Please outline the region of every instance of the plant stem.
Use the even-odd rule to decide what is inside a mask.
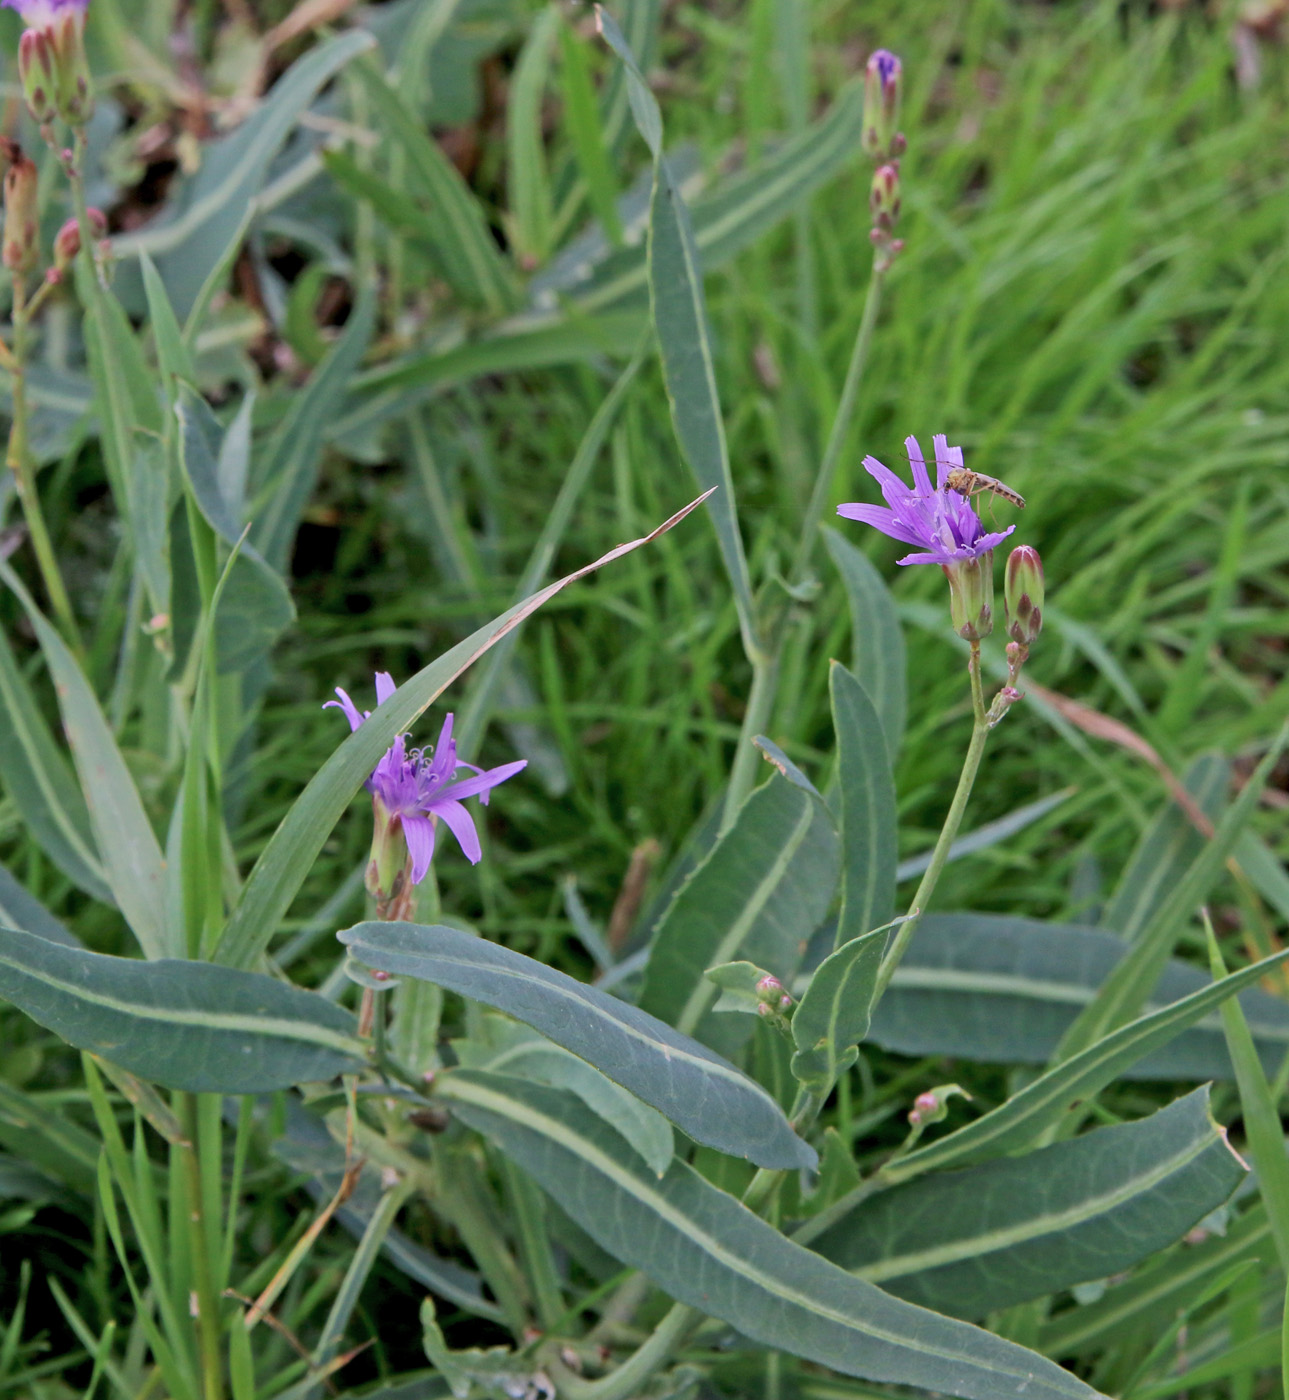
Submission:
[[[768,727],[776,692],[779,669],[780,638],[776,636],[769,640],[768,649],[754,659],[752,683],[734,758],[720,829],[722,835],[731,827],[743,802],[753,788],[759,756],[752,741]]]
[[[841,396],[808,503],[789,576],[790,584],[801,584],[808,570],[818,533],[819,522],[854,415],[860,385],[880,307],[884,282],[890,263],[875,259],[859,326],[854,341]],[[781,623],[768,631],[761,652],[752,656],[753,673],[751,690],[735,754],[721,825],[721,834],[728,830],[753,785],[758,761],[751,740],[768,727],[775,701],[785,629]]]
[[[190,1247],[192,1253],[203,1378],[203,1400],[222,1400],[223,1382],[217,1293],[213,1283],[213,1262],[208,1245],[207,1230],[204,1218],[202,1173],[195,1146],[200,1130],[195,1096],[184,1094],[182,1119],[188,1141],[178,1149],[182,1157],[189,1185],[190,1203],[189,1215]]]
[[[687,1304],[675,1302],[650,1336],[625,1362],[610,1374],[595,1381],[585,1381],[556,1360],[551,1366],[560,1395],[570,1400],[634,1400],[643,1384],[667,1362],[672,1352],[693,1324],[703,1315]]]
[[[28,418],[25,369],[27,332],[30,314],[23,277],[16,275],[13,281],[13,353],[8,367],[12,378],[12,416],[7,457],[47,595],[61,631],[76,655],[83,656],[83,650],[75,618],[43,515],[28,449]]]
[[[849,431],[858,399],[858,393],[880,307],[885,280],[890,264],[875,258],[859,326],[855,338],[839,404],[802,523],[802,528],[789,577],[793,583],[799,583],[808,570],[818,534],[818,526]]]
[[[930,863],[913,898],[906,921],[900,925],[880,967],[872,1003],[874,1008],[887,988],[918,926],[935,889],[961,824],[980,764],[989,730],[989,724],[984,705],[980,669],[979,642],[972,642],[968,666],[971,682],[974,720],[972,734],[955,794],[935,846]]]

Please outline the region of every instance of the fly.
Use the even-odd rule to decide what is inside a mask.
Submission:
[[[1024,508],[1025,500],[1017,491],[995,478],[963,467],[951,468],[945,478],[945,485],[968,499],[982,493],[992,494],[1019,508]]]

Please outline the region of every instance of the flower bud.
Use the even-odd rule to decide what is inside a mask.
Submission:
[[[1023,544],[1012,550],[1007,561],[1005,573],[1005,616],[1008,635],[1018,644],[1028,647],[1037,637],[1041,629],[1045,590],[1044,573],[1040,556],[1034,548]]]
[[[79,252],[81,244],[79,221],[74,217],[67,220],[60,228],[55,238],[53,247],[55,267],[61,271],[69,267],[74,261]],[[107,230],[107,219],[100,210],[90,207],[87,211],[88,221],[96,238],[105,237]]]
[[[4,266],[17,274],[28,273],[35,267],[38,255],[37,167],[14,146],[10,153],[10,163],[4,177],[4,222],[2,259]]]
[[[408,863],[408,850],[400,814],[389,809],[378,794],[373,794],[373,839],[365,879],[366,891],[380,904],[386,904],[401,891],[406,882],[406,870]]]
[[[875,224],[878,228],[890,230],[898,218],[900,210],[900,185],[898,163],[891,162],[879,166],[874,174],[870,189],[870,208]]]
[[[19,43],[18,66],[25,99],[34,119],[43,126],[58,115],[71,126],[82,126],[92,113],[93,105],[89,68],[84,45],[85,13],[89,0],[2,0],[19,11],[26,26]]]
[[[993,551],[989,550],[978,556],[941,566],[949,583],[951,620],[958,635],[968,641],[977,642],[992,632],[993,570]]]
[[[53,120],[57,110],[56,103],[58,86],[50,31],[43,29],[26,29],[19,40],[18,65],[20,80],[26,102],[33,119],[42,126]]]
[[[870,56],[866,69],[862,133],[861,141],[864,152],[878,161],[897,153],[896,143],[901,94],[902,66],[897,56],[880,48]]]
[[[94,106],[90,72],[84,44],[85,15],[83,8],[72,5],[61,10],[48,32],[52,37],[56,83],[56,103],[59,114],[70,127],[82,126],[90,119]]]
[[[970,1100],[972,1096],[958,1084],[954,1083],[935,1087],[918,1095],[908,1116],[908,1121],[915,1130],[919,1131],[929,1124],[943,1121],[948,1112],[948,1101],[955,1096]]]

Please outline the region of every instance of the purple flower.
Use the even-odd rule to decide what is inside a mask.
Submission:
[[[485,805],[491,789],[526,767],[526,761],[514,762],[486,771],[458,758],[452,733],[453,714],[447,714],[435,749],[406,749],[406,735],[399,735],[364,784],[372,794],[377,818],[377,842],[385,832],[392,837],[399,826],[411,859],[413,884],[419,884],[428,872],[434,850],[436,820],[442,819],[471,863],[479,862],[482,852],[475,824],[461,800],[476,794]],[[359,711],[344,689],[336,688],[338,699],[323,706],[341,709],[355,732],[371,714]],[[378,704],[384,703],[397,689],[389,673],[376,673],[375,686]],[[459,769],[470,769],[470,776],[456,778]]]
[[[839,505],[837,514],[869,524],[898,541],[921,547],[922,552],[909,554],[897,561],[900,565],[921,564],[953,565],[984,556],[1014,530],[1014,525],[1001,532],[985,532],[979,517],[969,499],[945,486],[948,471],[964,465],[961,447],[949,448],[944,434],[934,436],[937,477],[936,487],[932,488],[921,448],[913,436],[904,439],[915,483],[912,489],[896,474],[870,455],[863,459],[864,468],[878,481],[888,508],[857,503]]]
[[[24,24],[31,29],[51,29],[60,15],[67,13],[82,15],[87,11],[89,0],[0,0],[0,4],[18,11]]]

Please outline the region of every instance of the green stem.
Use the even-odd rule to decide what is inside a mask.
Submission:
[[[15,276],[13,284],[13,356],[9,368],[12,380],[12,416],[7,458],[47,595],[59,627],[77,657],[84,656],[79,632],[42,511],[28,447],[28,415],[25,372],[27,331],[30,315],[23,278]]]
[[[214,1283],[213,1265],[204,1215],[202,1173],[195,1146],[199,1140],[200,1127],[196,1101],[192,1095],[184,1094],[181,1115],[188,1141],[179,1148],[188,1180],[190,1200],[189,1225],[197,1308],[203,1380],[203,1400],[220,1400],[223,1395],[223,1380],[217,1293]]]
[[[889,265],[875,260],[839,403],[810,496],[788,579],[794,585],[801,583],[810,566],[821,517],[850,428],[882,298],[882,291]],[[769,630],[759,655],[754,653],[752,685],[736,751],[721,824],[722,835],[732,825],[738,811],[754,784],[758,760],[751,740],[768,727],[776,696],[785,629],[781,624]]]
[[[769,649],[754,660],[752,684],[740,732],[725,801],[720,830],[722,835],[731,827],[743,802],[753,788],[758,762],[758,754],[752,741],[768,727],[774,702],[779,669],[780,639],[776,636],[768,642]]]
[[[607,1376],[587,1382],[556,1360],[550,1365],[560,1394],[568,1400],[634,1400],[644,1383],[668,1361],[673,1350],[703,1314],[686,1304],[675,1302],[650,1336],[624,1363]]]
[[[918,926],[937,885],[952,845],[957,836],[982,758],[989,729],[988,717],[984,707],[980,668],[979,642],[973,642],[969,662],[974,716],[973,731],[956,791],[935,846],[930,863],[913,898],[906,921],[900,925],[879,969],[873,1000],[874,1007],[887,988]]]
[[[801,582],[809,567],[818,534],[818,528],[841,454],[846,442],[858,399],[858,394],[878,315],[889,264],[875,259],[858,330],[855,338],[839,404],[803,520],[801,532],[789,577],[793,583]]]

